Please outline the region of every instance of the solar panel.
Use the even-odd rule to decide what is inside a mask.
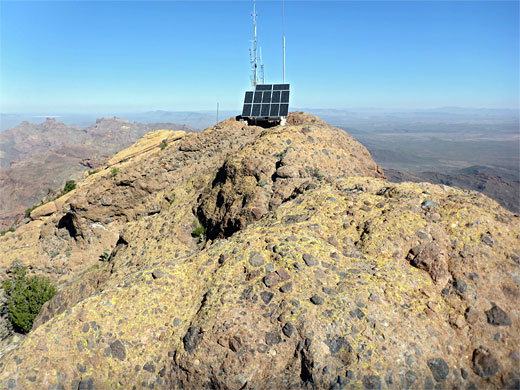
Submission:
[[[278,117],[279,115],[279,104],[271,104],[270,107],[270,116],[273,117]]]
[[[251,112],[252,106],[251,104],[244,104],[242,115],[244,117],[246,117],[251,116]]]
[[[242,117],[246,117],[269,119],[279,119],[288,115],[289,106],[290,86],[289,84],[260,84],[255,86],[255,91],[247,91],[245,95]]]
[[[288,116],[289,104],[280,104],[280,107],[279,116],[284,117]]]
[[[251,114],[252,117],[256,117],[260,116],[260,114],[261,104],[253,104],[253,106]]]
[[[253,95],[254,93],[250,91],[249,91],[247,92],[246,92],[245,96],[244,103],[252,103],[253,101]]]

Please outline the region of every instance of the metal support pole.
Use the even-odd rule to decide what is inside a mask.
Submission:
[[[285,60],[285,32],[284,13],[284,0],[282,0],[282,24],[283,42],[283,83],[285,83],[285,73],[286,69]]]

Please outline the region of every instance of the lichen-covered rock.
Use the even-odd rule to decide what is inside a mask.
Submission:
[[[190,135],[164,150],[173,155],[159,153],[135,166],[156,168],[168,178],[174,178],[161,195],[169,198],[156,213],[142,215],[121,225],[109,262],[76,277],[76,281],[62,287],[62,297],[71,296],[68,307],[63,306],[24,338],[18,347],[6,354],[0,363],[0,388],[123,388],[182,388],[251,389],[310,388],[323,389],[363,388],[370,389],[419,388],[502,388],[516,383],[518,372],[520,270],[517,262],[520,219],[481,194],[427,184],[392,184],[375,177],[301,176],[289,180],[303,180],[277,207],[270,208],[257,219],[249,216],[243,226],[228,237],[200,243],[190,236],[194,214],[208,201],[213,208],[212,190],[221,184],[249,188],[249,175],[218,179],[219,171],[252,143],[269,138],[269,132],[287,137],[282,129],[245,128],[233,119],[197,135]],[[239,132],[244,130],[243,145],[205,168],[203,155],[214,153]],[[78,300],[78,294],[64,293],[89,277],[100,282],[94,294]],[[320,121],[298,113],[291,121],[303,123],[302,134],[312,134],[320,124],[323,132],[332,131]],[[170,176],[159,167],[171,164],[173,158],[186,160],[174,169],[179,176]],[[226,210],[235,217],[244,213],[233,206]],[[222,211],[220,221],[233,221]],[[429,199],[432,207],[421,207]]]

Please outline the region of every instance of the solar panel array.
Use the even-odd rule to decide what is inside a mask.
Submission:
[[[281,117],[287,117],[289,109],[289,100],[290,84],[261,84],[256,86],[255,91],[246,91],[245,96],[242,117],[264,118],[277,119]]]

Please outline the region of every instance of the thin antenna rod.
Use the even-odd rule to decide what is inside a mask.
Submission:
[[[253,71],[253,86],[256,86],[258,83],[258,65],[257,44],[257,27],[256,16],[257,18],[256,9],[256,0],[253,0],[253,12],[254,34],[254,41],[253,54],[254,58]]]
[[[283,42],[283,83],[285,83],[285,73],[286,69],[285,60],[285,33],[284,14],[284,0],[282,0],[282,24]]]

